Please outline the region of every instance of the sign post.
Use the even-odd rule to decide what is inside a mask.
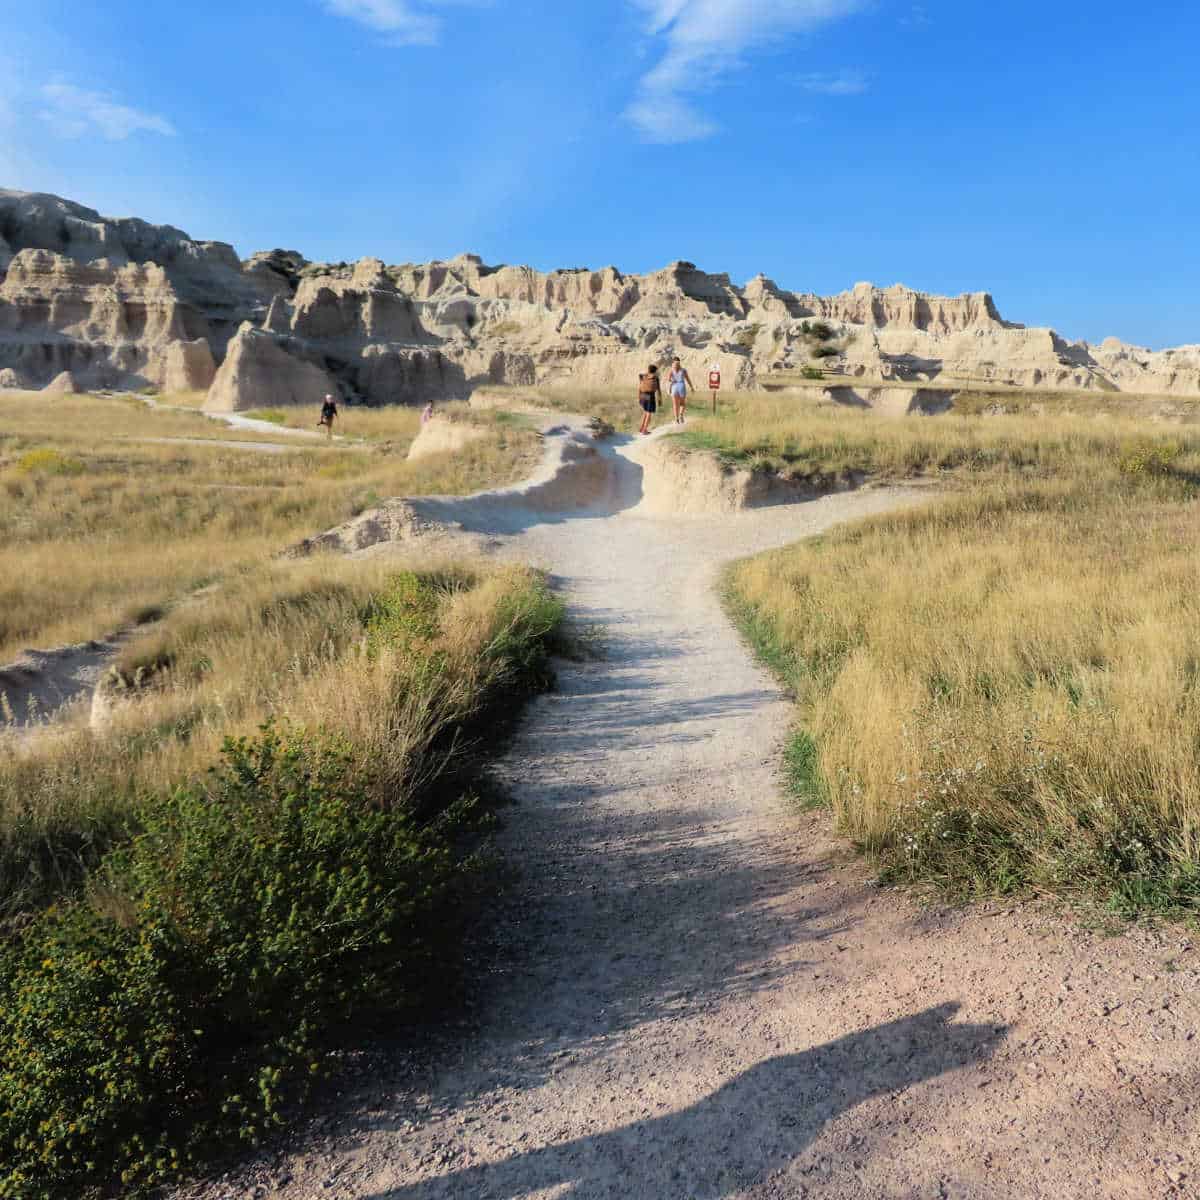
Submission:
[[[721,369],[719,363],[712,363],[709,368],[708,381],[712,399],[712,412],[714,416],[717,412],[717,408],[718,394],[721,387]]]

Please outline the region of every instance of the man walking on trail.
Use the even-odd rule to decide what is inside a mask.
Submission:
[[[669,389],[672,397],[675,423],[684,424],[688,391],[694,387],[689,374],[683,366],[679,357],[675,357],[668,377]]]
[[[327,440],[331,440],[333,435],[333,426],[338,414],[337,406],[333,396],[328,394],[324,398],[319,425],[326,427]]]
[[[642,418],[639,433],[643,435],[649,435],[653,415],[657,409],[657,403],[661,393],[661,383],[656,365],[650,365],[646,373],[639,376],[639,403],[642,410]]]

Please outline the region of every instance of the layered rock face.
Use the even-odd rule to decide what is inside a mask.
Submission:
[[[761,274],[743,286],[680,261],[647,275],[624,275],[614,267],[541,272],[525,267],[490,267],[471,254],[444,262],[390,266],[370,257],[352,265],[312,264],[296,251],[269,250],[242,261],[228,244],[193,240],[177,229],[133,219],[113,220],[57,197],[0,191],[0,387],[156,387],[165,392],[208,390],[208,407],[226,412],[272,404],[316,404],[327,391],[356,402],[388,403],[464,397],[481,384],[630,387],[647,364],[680,355],[699,384],[710,362],[720,362],[725,387],[751,388],[816,365],[852,381],[1098,389],[1160,394],[1200,394],[1200,346],[1154,353],[1110,339],[1099,347],[1067,342],[1049,329],[1029,329],[1003,321],[988,293],[935,297],[899,285],[883,289],[864,283],[833,297],[786,291]]]
[[[0,190],[0,370],[11,370],[21,386],[39,388],[66,371],[84,388],[156,385],[173,391],[208,389],[232,332],[247,317],[262,318],[273,295],[290,288],[287,278],[259,262],[243,265],[230,245],[195,241],[179,230],[134,219],[110,220],[83,206],[50,196]]]

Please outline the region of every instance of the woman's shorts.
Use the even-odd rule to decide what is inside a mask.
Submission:
[[[654,394],[642,394],[640,397],[640,405],[643,411],[650,414],[655,413],[657,408],[657,402]]]
[[[672,396],[685,401],[687,394],[687,389],[685,384],[678,384],[672,385],[671,392]]]

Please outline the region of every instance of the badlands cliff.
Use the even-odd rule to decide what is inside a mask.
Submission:
[[[155,387],[165,392],[206,390],[208,408],[227,411],[280,403],[315,403],[329,390],[355,401],[382,403],[465,397],[479,384],[626,386],[646,364],[681,354],[697,374],[711,359],[721,362],[726,386],[749,388],[814,367],[851,380],[1122,391],[1149,394],[1200,394],[1200,346],[1154,353],[1110,339],[1097,347],[1005,322],[986,292],[948,298],[862,284],[833,297],[786,291],[761,275],[742,286],[681,261],[648,275],[624,275],[614,268],[541,272],[522,267],[490,267],[469,254],[446,262],[389,266],[376,259],[332,265],[311,263],[295,251],[273,250],[242,260],[227,243],[194,240],[179,230],[134,219],[111,219],[58,197],[0,190],[0,387],[58,390]]]

